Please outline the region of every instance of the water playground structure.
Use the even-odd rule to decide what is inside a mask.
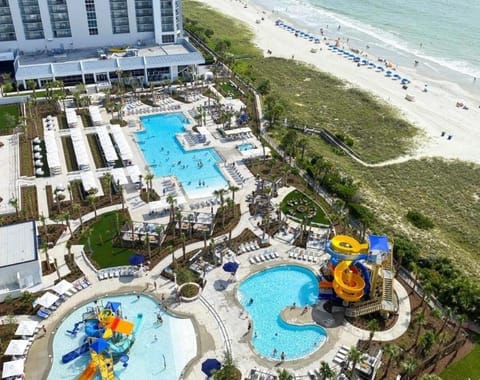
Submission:
[[[345,316],[356,317],[376,312],[393,313],[398,310],[398,304],[393,289],[394,270],[392,252],[393,248],[386,236],[368,235],[367,243],[360,243],[355,238],[345,235],[336,235],[326,244],[326,252],[331,256],[320,269],[321,277],[319,284],[319,299],[342,302],[346,309]]]
[[[82,345],[76,349],[62,356],[62,363],[68,363],[89,352],[91,360],[77,380],[92,380],[99,372],[101,380],[115,380],[116,378],[113,371],[114,363],[119,361],[122,362],[124,367],[128,366],[129,357],[127,353],[135,341],[135,337],[143,317],[142,313],[137,315],[134,322],[129,321],[123,318],[122,313],[121,302],[107,302],[105,306],[98,303],[93,307],[88,307],[86,312],[82,316],[82,320],[74,324],[73,329],[66,332],[75,338],[81,329],[86,334],[82,341]]]

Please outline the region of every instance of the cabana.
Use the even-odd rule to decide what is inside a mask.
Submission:
[[[81,180],[84,191],[87,192],[91,191],[94,189],[99,189],[96,179],[92,171],[87,171],[85,172],[81,172],[80,175]]]
[[[8,345],[6,350],[3,355],[19,356],[24,355],[30,342],[27,340],[21,339],[17,339],[15,340],[11,340]]]
[[[59,154],[57,142],[55,136],[55,132],[51,130],[44,128],[44,137],[47,161],[49,168],[51,174],[56,175],[61,174],[61,167]]]
[[[76,113],[75,109],[69,108],[68,108],[65,110],[67,122],[69,128],[74,128],[78,126],[78,116]]]
[[[263,157],[264,153],[264,149],[265,150],[265,154],[267,157],[270,153],[270,149],[267,147],[263,148],[256,148],[243,151],[240,151],[240,155],[241,154],[243,159],[250,159],[259,157]]]
[[[91,105],[90,107],[89,105],[89,110],[90,116],[92,120],[93,126],[98,126],[102,124],[102,118],[101,116],[99,107]]]
[[[123,168],[113,168],[111,172],[112,175],[114,180],[115,184],[121,185],[125,185],[128,184],[128,180],[125,174],[125,172]]]
[[[131,163],[133,157],[131,149],[119,125],[111,125],[110,128],[115,141],[119,151],[121,159],[127,164]]]
[[[15,360],[3,363],[2,378],[8,378],[18,376],[23,376],[24,372],[24,365],[25,359],[17,359],[19,360]]]
[[[130,178],[132,183],[139,184],[140,184],[141,181],[140,180],[141,173],[137,165],[130,165],[132,166],[127,166],[126,171],[127,169],[127,174]]]
[[[17,336],[32,336],[36,333],[39,323],[38,321],[28,320],[23,320],[22,322],[21,320],[15,332],[16,337]]]
[[[79,170],[87,170],[90,168],[90,164],[85,144],[84,139],[82,133],[80,129],[71,129],[71,137],[75,155]]]
[[[39,305],[44,307],[46,308],[50,308],[59,298],[59,296],[54,294],[50,292],[46,292],[40,297],[35,300],[33,304],[35,306]]]
[[[51,290],[52,290],[59,295],[62,295],[66,293],[73,288],[73,284],[68,281],[64,279],[62,280],[54,286],[53,286]]]
[[[234,129],[224,130],[224,133],[226,137],[238,136],[239,135],[244,134],[251,133],[251,129],[247,127],[241,127],[243,128],[238,128]]]
[[[119,159],[116,151],[113,145],[113,143],[107,130],[105,126],[97,127],[97,131],[98,139],[102,148],[103,154],[108,166],[114,166],[115,162]]]

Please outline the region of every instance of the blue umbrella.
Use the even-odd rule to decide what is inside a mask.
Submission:
[[[213,371],[219,370],[221,367],[221,362],[216,359],[207,359],[202,363],[202,367],[201,368],[202,372],[206,374],[207,376],[211,376],[213,373]]]
[[[238,270],[239,264],[235,262],[227,262],[227,263],[223,265],[223,269],[225,272],[234,273]]]
[[[139,254],[133,254],[129,259],[129,264],[132,265],[138,265],[142,264],[145,260],[145,258],[143,255]]]

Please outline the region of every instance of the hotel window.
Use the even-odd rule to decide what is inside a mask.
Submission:
[[[0,0],[0,41],[16,41],[16,36],[8,0]]]
[[[154,31],[153,15],[153,11],[152,0],[135,0],[136,19],[137,27],[137,32],[149,32]]]
[[[71,32],[67,5],[65,0],[48,0],[49,11],[52,30],[53,35],[55,38],[70,37],[72,36]]]
[[[117,34],[128,33],[130,32],[129,24],[128,11],[128,7],[127,0],[110,0],[110,8],[111,14],[112,30],[113,34]]]
[[[43,27],[38,0],[19,0],[18,4],[20,9],[21,16],[24,29],[25,38],[28,40],[39,39],[44,39],[44,34]]]
[[[98,35],[98,27],[97,23],[95,5],[95,1],[93,0],[85,0],[85,4],[87,17],[87,21],[89,33],[89,35]]]

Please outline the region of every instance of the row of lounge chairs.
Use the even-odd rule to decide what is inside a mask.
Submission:
[[[238,170],[236,166],[232,164],[227,164],[225,167],[227,171],[232,178],[236,183],[240,185],[244,183],[245,182],[245,178],[242,175]]]
[[[248,261],[252,264],[258,264],[267,261],[280,258],[279,257],[279,255],[275,250],[271,250],[267,249],[262,253],[257,255],[251,256]]]
[[[190,204],[190,208],[193,210],[194,209],[202,208],[212,206],[220,203],[220,201],[216,198],[211,198],[206,200]]]
[[[136,115],[146,114],[151,113],[165,112],[166,111],[178,110],[182,107],[176,103],[175,105],[165,106],[149,107],[145,107],[137,109],[136,108],[132,109],[128,109],[128,108],[124,111],[122,113],[123,116]]]
[[[90,286],[92,284],[84,277],[81,278],[73,283],[73,287],[68,291],[59,297],[59,298],[53,305],[48,308],[42,307],[37,311],[36,315],[43,319],[47,319],[64,301],[78,292]]]
[[[295,247],[295,248],[290,250],[289,254],[289,258],[296,259],[309,262],[317,263],[319,258],[310,251],[301,248]]]
[[[341,346],[340,348],[335,355],[333,359],[333,362],[340,365],[344,362],[347,361],[348,354],[350,350],[349,349],[347,346]]]
[[[194,146],[200,144],[205,144],[206,142],[206,137],[204,134],[188,132],[183,135],[186,141],[190,146]]]
[[[252,369],[250,375],[249,379],[252,380],[273,380],[277,379],[277,376],[272,374],[268,372],[255,369]]]
[[[254,240],[249,242],[243,243],[241,243],[238,248],[238,254],[240,254],[256,250],[260,249],[260,247],[257,240]]]
[[[106,269],[104,270],[98,271],[97,275],[99,280],[103,280],[112,278],[125,277],[133,276],[138,270],[139,269],[135,266],[128,266],[124,267],[119,267]]]

